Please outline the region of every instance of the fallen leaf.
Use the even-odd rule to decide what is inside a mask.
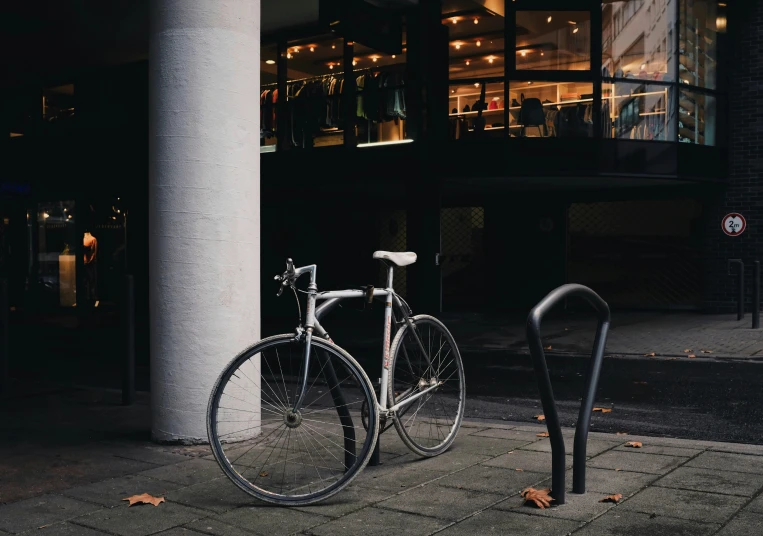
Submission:
[[[523,469],[519,468],[516,468],[515,471],[518,472],[523,472]]]
[[[542,415],[538,415],[534,416],[534,420],[535,419],[539,421],[545,421],[545,415],[541,414]]]
[[[651,357],[652,357],[656,356],[655,352],[651,352],[651,353],[644,354],[644,356]]]
[[[610,408],[606,408],[596,407],[592,409],[594,412],[611,413],[612,411],[612,409]]]
[[[615,471],[618,472],[623,470],[620,468],[616,468]]]
[[[635,441],[631,441],[626,443],[626,446],[634,448],[642,448],[643,445],[642,442]]]
[[[549,437],[549,433],[547,432],[543,432],[535,435],[538,437]]]
[[[628,433],[626,432],[616,432],[616,435],[620,436],[623,435],[628,435]]]
[[[696,358],[696,355],[694,354],[690,354],[687,356],[689,359]]]
[[[545,347],[544,346],[544,350],[551,350],[552,348],[552,346],[550,345]]]
[[[539,509],[544,509],[550,506],[550,502],[556,500],[549,495],[550,488],[539,490],[532,488],[527,488],[520,493],[526,504],[532,501]]]
[[[259,473],[259,477],[266,477],[268,476],[268,472],[264,471],[263,471]]]
[[[615,495],[610,495],[600,500],[599,502],[602,503],[608,502],[617,503],[622,499],[622,494],[613,494]]]
[[[151,504],[157,507],[160,503],[165,502],[164,497],[155,497],[147,493],[142,493],[144,494],[136,495],[122,499],[124,501],[129,501],[128,507],[132,506],[136,504]]]
[[[684,349],[683,352],[686,353],[690,353],[693,351],[690,349]]]

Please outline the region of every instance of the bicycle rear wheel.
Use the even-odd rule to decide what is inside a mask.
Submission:
[[[292,412],[304,373],[304,339],[296,339],[294,335],[279,335],[264,340],[246,350],[233,359],[219,377],[210,396],[207,418],[208,435],[214,455],[224,472],[238,487],[257,498],[273,504],[293,506],[311,504],[329,497],[348,485],[369,461],[378,433],[379,415],[373,386],[358,363],[341,348],[320,339],[313,339],[305,394],[301,407]],[[361,425],[360,407],[368,405],[368,430]]]
[[[456,436],[462,421],[465,404],[465,384],[462,360],[454,339],[446,327],[436,318],[426,315],[418,315],[411,318],[416,334],[407,324],[403,324],[392,343],[391,379],[388,383],[388,398],[393,406],[423,391],[430,390],[396,411],[394,424],[403,442],[414,452],[422,456],[432,457],[442,453],[451,445]]]

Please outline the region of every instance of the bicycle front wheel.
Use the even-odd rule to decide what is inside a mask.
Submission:
[[[379,417],[373,385],[357,362],[341,348],[320,339],[312,339],[309,370],[304,370],[304,338],[298,339],[293,335],[279,335],[264,340],[246,350],[233,359],[220,376],[210,396],[207,419],[209,440],[215,457],[226,475],[241,489],[259,499],[273,504],[293,506],[311,504],[329,497],[348,485],[369,461],[378,433]],[[295,411],[293,407],[301,389],[304,373],[307,377],[303,402]],[[360,407],[368,406],[368,430],[361,424]]]
[[[393,406],[402,403],[395,415],[394,424],[403,442],[414,452],[422,456],[435,456],[445,451],[455,439],[463,417],[465,402],[465,386],[463,365],[459,351],[450,332],[438,319],[427,315],[418,315],[411,318],[414,330],[407,323],[399,330],[391,345],[391,379],[388,385],[388,398]],[[411,399],[411,403],[405,404],[406,399]],[[427,392],[416,398],[423,391]]]

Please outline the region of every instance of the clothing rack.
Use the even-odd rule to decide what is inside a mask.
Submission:
[[[405,64],[395,64],[397,65],[388,66],[370,67],[352,71],[353,74],[361,75],[368,72],[385,71],[390,71],[403,68]],[[302,82],[311,81],[315,81],[327,78],[334,77],[344,76],[345,72],[339,71],[338,72],[321,75],[299,79],[288,80],[286,85]],[[272,83],[261,85],[261,89],[272,87],[277,87],[278,83]]]

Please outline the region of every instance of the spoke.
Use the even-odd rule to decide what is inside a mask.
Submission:
[[[339,448],[345,452],[350,454],[356,457],[356,454],[335,443],[329,438],[321,434],[318,429],[311,426],[306,423],[304,426],[328,441],[330,443]],[[332,435],[337,435],[336,433]],[[326,432],[329,433],[331,432]]]
[[[278,353],[278,349],[277,347],[275,348],[279,367],[281,374],[285,395],[286,393],[287,402],[288,406],[291,406],[287,388],[281,365],[280,359],[280,355]]]

